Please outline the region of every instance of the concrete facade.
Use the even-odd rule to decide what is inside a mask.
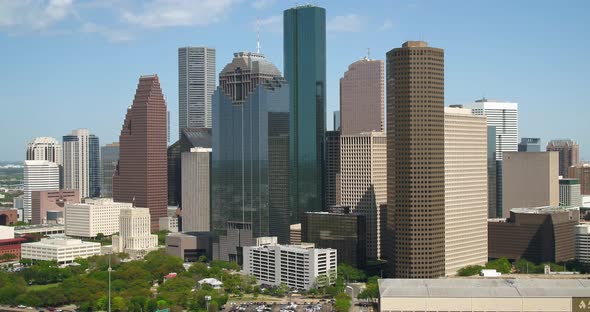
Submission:
[[[575,251],[576,255],[575,257],[578,261],[586,263],[590,263],[590,224],[581,224],[575,226]]]
[[[510,217],[510,210],[513,208],[522,208],[548,206],[559,206],[559,185],[558,162],[558,153],[554,152],[505,152],[503,157],[502,200],[503,218]]]
[[[469,265],[483,265],[488,261],[487,244],[488,189],[487,184],[487,122],[485,117],[472,115],[471,109],[445,107],[445,250],[445,275],[455,275],[459,269]]]
[[[21,246],[21,258],[42,261],[49,261],[54,260],[60,263],[71,263],[77,258],[86,258],[100,254],[101,244],[93,242],[84,242],[79,239],[49,238],[42,238],[40,242],[24,243]]]
[[[568,168],[568,177],[571,178],[578,179],[581,189],[581,195],[590,195],[590,164],[586,163],[584,164],[579,164]]]
[[[24,183],[23,210],[24,214],[23,219],[26,223],[32,221],[32,192],[35,191],[48,190],[55,191],[59,190],[60,178],[59,167],[56,163],[43,160],[26,160],[24,164]]]
[[[99,198],[95,199],[87,199],[84,203],[76,204],[65,204],[65,231],[66,235],[74,237],[95,238],[100,233],[106,236],[110,236],[120,231],[120,213],[122,209],[131,208],[133,204],[127,203],[118,203],[109,198]]]
[[[64,224],[64,208],[66,204],[76,204],[80,203],[80,196],[78,190],[62,190],[55,191],[32,191],[32,224],[38,224],[55,223]]]
[[[211,156],[212,148],[194,148],[189,152],[182,153],[181,160],[182,209],[182,232],[207,232],[211,230]]]
[[[166,238],[166,250],[167,254],[176,256],[181,258],[186,262],[196,262],[200,256],[205,256],[210,260],[212,256],[212,237],[207,233],[192,233],[188,234],[184,233],[171,233]]]
[[[582,207],[582,200],[580,182],[576,179],[559,179],[559,206],[565,206]]]
[[[150,233],[151,223],[150,209],[146,208],[134,208],[121,208],[119,226],[120,228],[119,235],[113,235],[112,239],[114,252],[124,252],[129,254],[133,258],[141,258],[151,251],[156,249],[158,245],[158,236]]]

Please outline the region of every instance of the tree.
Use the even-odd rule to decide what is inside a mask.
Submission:
[[[512,266],[510,262],[509,262],[507,258],[498,258],[500,259],[493,260],[488,262],[485,267],[487,269],[494,269],[498,272],[500,272],[503,274],[508,274],[512,271]]]
[[[347,293],[339,293],[335,298],[334,308],[339,312],[348,312],[351,307],[351,297],[346,294]]]
[[[103,239],[104,239],[105,235],[102,233],[97,233],[96,236],[96,240],[100,240],[99,241]]]
[[[115,296],[112,300],[112,309],[115,311],[123,311],[127,310],[127,306],[126,302],[124,298],[120,296]]]
[[[7,254],[2,254],[0,257],[0,261],[2,262],[6,261],[10,261],[17,258],[17,256],[16,255],[9,253],[5,253]]]
[[[364,272],[351,266],[344,264],[339,264],[337,270],[339,276],[343,276],[346,283],[350,281],[361,281],[366,279],[366,276]]]
[[[467,266],[458,270],[458,272],[457,272],[459,276],[468,276],[479,275],[484,267],[479,265],[471,265]]]

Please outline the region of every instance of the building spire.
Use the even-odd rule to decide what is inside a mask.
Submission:
[[[256,21],[257,29],[257,53],[260,53],[260,26],[259,19],[257,16],[257,23]]]
[[[367,53],[365,58],[368,60],[370,60],[370,48],[368,48],[366,49]]]

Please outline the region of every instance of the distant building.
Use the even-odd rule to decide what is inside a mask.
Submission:
[[[141,258],[151,251],[157,249],[158,243],[158,236],[150,233],[151,222],[150,210],[147,208],[120,208],[120,219],[119,224],[120,228],[119,235],[112,235],[113,248],[113,252],[124,252],[130,255],[131,258]]]
[[[379,279],[379,294],[380,311],[395,311],[399,312],[422,311],[445,311],[449,312],[472,311],[507,311],[530,312],[546,311],[557,312],[584,311],[587,303],[590,296],[590,283],[585,279],[540,279],[518,278],[502,279],[498,278],[484,279],[480,278],[464,279]]]
[[[115,202],[110,198],[98,198],[96,199],[86,199],[84,203],[70,204],[65,204],[65,232],[67,236],[89,238],[95,238],[100,233],[106,236],[110,236],[120,232],[120,211],[123,209],[129,209],[133,205],[129,203],[119,203]]]
[[[182,169],[181,179],[182,191],[182,232],[206,232],[211,231],[211,156],[212,148],[205,148],[197,147],[191,149],[190,152],[183,152],[181,157]]]
[[[158,231],[159,218],[167,216],[167,133],[166,114],[167,110],[158,75],[146,75],[140,77],[133,103],[127,110],[119,139],[120,148],[119,161],[113,176],[113,201],[118,202],[134,203],[135,206],[148,208],[151,216],[151,231]]]
[[[340,172],[341,168],[340,149],[340,131],[326,131],[326,143],[325,150],[326,148],[325,167],[326,172],[325,175],[325,191],[326,205],[327,207],[340,204],[341,197],[340,196]]]
[[[76,129],[70,134],[63,136],[63,156],[64,168],[63,172],[64,184],[64,189],[74,189],[79,190],[81,198],[100,197],[100,155],[99,138],[90,133],[88,129]]]
[[[501,178],[501,162],[496,160],[496,127],[487,125],[487,162],[488,184],[488,218],[495,218],[502,215],[501,196],[501,180],[499,184],[498,177],[499,175]]]
[[[59,167],[56,163],[43,160],[26,160],[24,163],[24,195],[23,204],[24,216],[23,220],[29,223],[32,219],[32,192],[37,191],[46,190],[55,191],[59,190]]]
[[[78,258],[86,258],[100,254],[101,244],[96,242],[86,242],[79,239],[55,238],[42,238],[40,242],[24,243],[21,246],[21,258],[42,261],[56,261],[61,264],[66,263],[71,263]]]
[[[582,199],[580,185],[579,181],[576,179],[559,179],[559,205],[563,206],[582,207]]]
[[[559,206],[558,154],[554,152],[504,152],[503,160],[502,201],[503,210],[502,217],[506,218],[510,216],[510,209],[515,208],[528,208],[546,206]]]
[[[302,232],[301,234],[302,228],[301,223],[297,223],[299,224],[294,224],[290,225],[290,240],[289,244],[292,245],[300,245],[302,242]]]
[[[200,256],[205,256],[209,259],[212,259],[212,236],[208,233],[172,233],[166,236],[166,250],[167,254],[176,256],[182,258],[186,262],[197,262]]]
[[[385,73],[383,60],[373,60],[366,57],[349,65],[348,69],[340,80],[340,103],[341,131],[342,135],[356,135],[366,132],[380,132],[384,131],[384,98],[385,94],[384,89],[384,83]]]
[[[512,260],[525,259],[536,263],[549,262],[560,262],[575,259],[574,234],[574,228],[579,222],[579,212],[578,208],[548,207],[537,207],[535,208],[512,208],[509,219],[489,219],[488,224],[488,248],[489,258],[498,258],[505,257]]]
[[[521,142],[518,145],[518,151],[521,152],[541,152],[541,147],[540,143],[541,139],[539,138],[521,138]]]
[[[276,286],[280,286],[283,282],[287,287],[296,289],[307,290],[317,287],[323,287],[335,284],[337,273],[337,251],[334,249],[322,249],[311,246],[303,245],[280,245],[273,244],[269,245],[244,247],[244,262],[243,271],[248,274],[255,276],[258,283],[263,285]]]
[[[46,160],[50,162],[56,163],[59,167],[60,173],[60,188],[63,188],[63,151],[62,146],[57,139],[50,137],[38,137],[33,140],[27,144],[26,160]]]
[[[579,261],[585,263],[590,263],[590,224],[581,224],[575,226],[575,254],[576,252],[575,258]]]
[[[340,111],[334,111],[333,114],[333,131],[340,131],[341,126]]]
[[[118,162],[119,158],[119,142],[114,142],[101,147],[101,188],[100,193],[101,197],[112,197],[112,178]]]
[[[80,196],[78,190],[58,190],[54,191],[32,191],[32,224],[38,224],[55,223],[64,224],[64,208],[66,204],[76,204],[80,203]]]
[[[578,179],[580,186],[582,195],[590,195],[590,164],[586,163],[584,164],[579,164],[572,166],[568,168],[568,177],[571,178]]]
[[[341,212],[307,212],[302,216],[301,231],[301,243],[312,243],[319,248],[330,248],[338,251],[338,263],[343,263],[358,268],[364,268],[367,263],[367,249],[369,249],[367,242],[367,216],[357,213],[350,213],[350,207],[345,207],[348,208]]]
[[[445,127],[444,147],[445,159],[445,272],[447,276],[456,274],[458,270],[469,265],[483,265],[488,261],[487,244],[488,189],[487,184],[487,125],[485,117],[473,115],[470,109],[445,107],[444,123]]]
[[[568,168],[576,165],[580,163],[579,148],[578,143],[570,139],[564,139],[562,140],[552,140],[548,142],[546,147],[546,151],[555,151],[559,153],[559,175],[570,178],[576,178],[568,176]]]

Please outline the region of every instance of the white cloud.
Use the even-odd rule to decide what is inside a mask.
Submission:
[[[0,28],[6,28],[21,31],[40,31],[45,30],[52,25],[61,21],[73,13],[73,0],[0,0]]]
[[[207,25],[218,22],[225,17],[229,10],[237,4],[238,0],[203,0],[199,1],[193,0],[152,0],[144,4],[142,10],[137,13],[127,11],[123,13],[122,17],[124,21],[131,24],[149,28],[180,26]]]
[[[358,32],[364,28],[364,19],[356,14],[346,14],[348,15],[336,16],[327,22],[327,30],[337,32],[337,31],[344,32]]]
[[[261,19],[258,22],[259,23],[261,32],[280,33],[284,32],[283,31],[283,15],[276,15]],[[252,22],[254,27],[256,26],[256,22]]]
[[[387,19],[386,19],[380,28],[381,31],[384,31],[389,30],[393,28],[393,24],[391,20]]]
[[[109,40],[115,42],[130,41],[136,39],[131,33],[124,31],[107,27],[105,26],[95,24],[90,22],[85,22],[81,28],[81,32],[86,33],[94,33],[99,34],[103,36]]]
[[[252,2],[251,6],[256,9],[263,9],[271,7],[275,4],[276,0],[256,0]]]

